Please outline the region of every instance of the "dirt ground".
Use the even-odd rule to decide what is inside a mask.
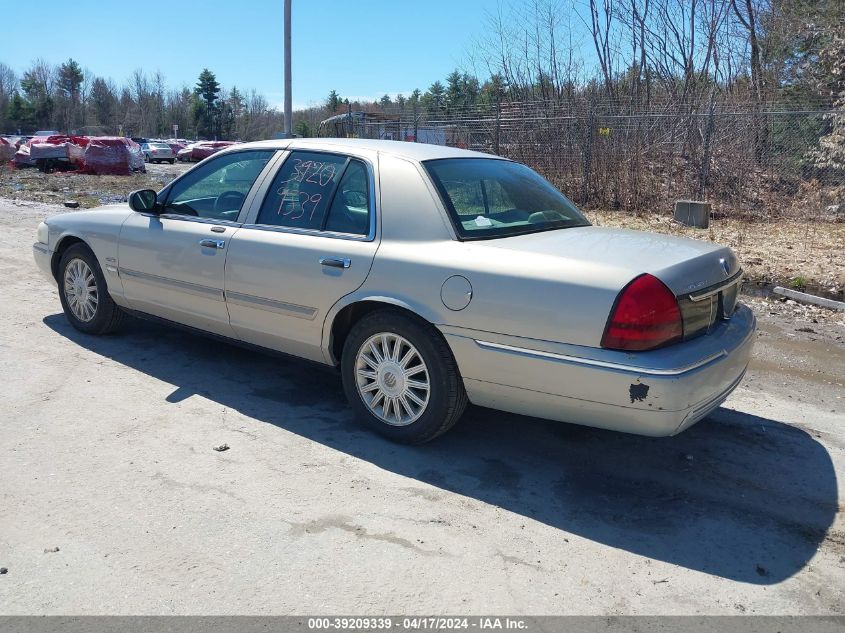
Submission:
[[[845,614],[845,527],[842,482],[845,470],[845,326],[827,312],[751,298],[761,326],[753,360],[745,382],[715,414],[675,438],[644,438],[472,408],[450,433],[423,448],[392,445],[355,425],[335,374],[251,352],[150,323],[131,321],[121,335],[88,337],[73,330],[61,314],[56,290],[38,274],[30,253],[37,221],[63,209],[42,203],[0,200],[0,403],[0,568],[0,612],[7,614],[358,614],[433,613],[488,614]]]
[[[785,218],[776,221],[758,222],[725,217],[712,220],[710,229],[697,229],[675,222],[671,215],[656,215],[640,216],[602,211],[587,211],[587,215],[593,223],[605,226],[620,227],[665,233],[712,241],[729,246],[737,253],[751,283],[764,285],[773,284],[820,293],[840,301],[845,300],[845,223],[800,220]]]
[[[192,163],[160,164],[146,164],[146,173],[134,173],[128,176],[102,176],[65,172],[45,174],[34,168],[14,169],[9,164],[0,166],[0,197],[13,200],[63,204],[67,201],[78,201],[81,208],[88,208],[125,201],[129,192],[139,189],[148,188],[159,190],[174,178],[188,169]]]

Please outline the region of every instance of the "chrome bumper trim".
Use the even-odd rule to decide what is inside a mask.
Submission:
[[[684,374],[704,366],[723,357],[728,354],[723,350],[689,365],[683,367],[667,369],[648,368],[560,354],[510,346],[486,341],[474,340],[479,347],[547,360],[584,365],[641,375],[670,376],[675,376]]]

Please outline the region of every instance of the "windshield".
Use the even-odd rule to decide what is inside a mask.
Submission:
[[[588,221],[567,198],[534,171],[522,164],[500,159],[469,158],[465,159],[442,159],[427,161],[423,164],[437,187],[461,239],[485,239],[564,228],[589,225]]]

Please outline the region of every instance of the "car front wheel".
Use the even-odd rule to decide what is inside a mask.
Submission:
[[[442,336],[431,326],[395,310],[380,310],[365,316],[353,327],[344,344],[341,367],[344,390],[358,418],[366,425],[391,440],[411,444],[420,444],[431,440],[450,429],[462,415],[467,403],[467,397],[452,353]]]
[[[74,244],[63,253],[59,266],[59,279],[60,299],[66,317],[73,327],[80,331],[90,334],[106,334],[118,328],[125,314],[112,300],[107,289],[105,279],[94,255],[88,247],[83,244]]]

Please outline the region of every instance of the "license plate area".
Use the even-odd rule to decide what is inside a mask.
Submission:
[[[687,295],[682,295],[678,297],[684,328],[684,339],[687,340],[712,331],[721,321],[729,319],[735,312],[738,301],[739,290],[742,282],[742,270],[729,279],[723,282]]]
[[[738,298],[740,283],[738,282],[724,289],[719,293],[720,315],[722,319],[729,319],[735,311]]]

